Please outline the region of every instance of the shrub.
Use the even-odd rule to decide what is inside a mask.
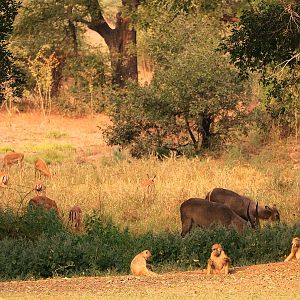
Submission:
[[[63,227],[60,220],[51,213],[36,211],[27,211],[23,216],[14,215],[12,211],[4,211],[0,213],[1,220],[0,237],[0,279],[5,280],[55,276],[92,275],[119,273],[129,273],[130,262],[136,254],[146,249],[150,250],[153,255],[152,263],[157,271],[201,268],[205,268],[211,251],[212,243],[221,243],[226,252],[232,260],[233,266],[282,261],[289,252],[292,237],[300,234],[300,224],[289,226],[285,224],[279,224],[272,226],[266,226],[258,231],[254,231],[249,228],[241,235],[233,228],[218,227],[207,229],[196,228],[182,240],[178,232],[163,232],[156,234],[150,232],[139,235],[133,235],[126,229],[122,230],[113,223],[111,219],[97,213],[90,215],[86,221],[86,231],[80,235],[70,232]]]

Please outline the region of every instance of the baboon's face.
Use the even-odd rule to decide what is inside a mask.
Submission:
[[[152,256],[151,252],[148,250],[144,250],[142,253],[144,258],[147,260],[148,259]]]
[[[223,249],[222,248],[220,244],[214,244],[212,247],[212,254],[217,257],[218,257],[220,256]]]
[[[295,248],[299,248],[300,246],[300,238],[296,237],[294,239],[293,237],[292,243],[292,247]]]

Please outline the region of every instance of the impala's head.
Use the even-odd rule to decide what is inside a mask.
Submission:
[[[0,186],[5,187],[7,187],[8,182],[9,178],[8,174],[4,172],[0,172]]]
[[[219,244],[213,244],[212,249],[212,253],[214,256],[219,257],[221,254],[223,250],[222,246]]]
[[[150,177],[147,173],[147,179],[144,179],[142,183],[142,185],[147,186],[155,184],[155,181],[156,175],[152,176],[154,177]]]
[[[36,181],[34,188],[34,192],[35,191],[37,195],[45,194],[46,192],[46,187],[41,180],[37,180],[39,181]]]

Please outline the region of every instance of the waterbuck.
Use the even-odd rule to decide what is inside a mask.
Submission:
[[[250,221],[247,215],[247,208],[250,203],[249,214],[252,219],[253,219],[255,215],[256,211],[256,203],[251,199],[247,197],[238,194],[232,191],[226,189],[220,188],[215,188],[207,194],[205,199],[214,202],[224,204],[231,208],[234,212],[247,221]],[[272,208],[268,206],[264,206],[258,205],[258,218],[265,220],[270,219],[273,221],[280,221],[280,216],[275,204]]]
[[[182,203],[180,207],[180,211],[182,226],[182,231],[181,236],[184,237],[191,229],[193,224],[204,227],[208,227],[214,224],[220,224],[227,227],[232,225],[238,230],[236,231],[242,232],[247,225],[247,221],[239,216],[227,206],[223,204],[211,202],[210,201],[198,198],[190,198]],[[256,213],[255,220],[254,220],[249,216],[250,223],[252,228],[255,229],[257,228],[256,221],[258,218]],[[249,206],[248,208],[248,216],[249,214]]]
[[[33,208],[38,207],[43,209],[47,211],[53,210],[57,213],[58,213],[58,209],[57,205],[55,201],[45,196],[35,196],[29,201],[28,206],[28,207]]]

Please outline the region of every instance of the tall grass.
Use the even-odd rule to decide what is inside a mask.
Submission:
[[[61,215],[65,221],[68,209],[75,204],[80,205],[84,214],[89,214],[94,210],[98,210],[112,218],[113,222],[122,228],[128,228],[133,233],[141,234],[150,230],[155,233],[169,231],[179,233],[181,225],[179,214],[179,207],[182,202],[190,197],[197,197],[204,198],[207,193],[215,187],[224,187],[248,196],[262,204],[277,205],[283,221],[291,224],[299,219],[300,211],[299,205],[300,193],[300,171],[292,169],[291,164],[287,163],[281,151],[275,157],[270,155],[267,151],[255,156],[235,156],[236,150],[222,159],[204,158],[187,159],[183,157],[178,159],[170,158],[163,160],[153,158],[146,160],[137,160],[116,156],[109,158],[103,158],[91,163],[76,163],[72,145],[57,149],[60,159],[51,158],[49,154],[50,169],[56,176],[45,181],[48,196],[57,202]],[[15,209],[20,206],[24,207],[30,198],[30,194],[23,202],[22,197],[34,186],[34,169],[31,159],[27,156],[27,162],[20,177],[17,167],[11,168],[10,185],[13,189],[1,190],[2,195],[1,206]],[[151,176],[156,175],[155,191],[149,194],[144,191],[141,185],[141,181],[147,178],[147,174]],[[48,152],[40,146],[31,148],[44,154]]]

